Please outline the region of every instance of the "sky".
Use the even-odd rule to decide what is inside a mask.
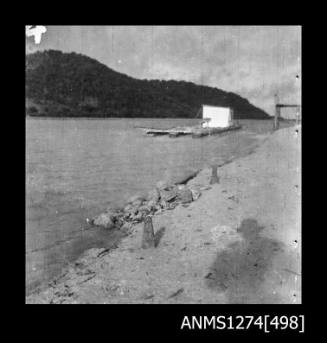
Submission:
[[[46,30],[42,35],[40,43],[36,44],[32,36],[26,36],[26,49],[27,53],[38,50],[53,49],[64,51],[81,53],[93,58],[115,70],[133,77],[141,79],[183,80],[222,89],[226,91],[234,92],[246,98],[253,104],[263,109],[269,114],[274,115],[274,95],[278,91],[279,101],[285,103],[300,103],[301,97],[301,26],[295,26],[45,26]]]

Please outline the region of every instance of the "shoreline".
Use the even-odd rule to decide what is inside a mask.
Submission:
[[[133,230],[122,240],[119,246],[114,249],[106,249],[96,248],[86,251],[78,260],[73,263],[55,280],[51,283],[49,288],[42,289],[34,291],[27,297],[27,301],[31,303],[64,303],[68,302],[78,303],[87,301],[82,295],[84,286],[90,285],[97,280],[96,284],[106,284],[106,282],[100,282],[98,280],[110,278],[110,273],[104,271],[108,265],[112,264],[117,276],[121,272],[125,279],[129,279],[131,273],[124,270],[129,267],[122,262],[114,266],[121,258],[129,260],[133,254],[140,254],[145,255],[149,258],[149,252],[135,247],[135,237],[138,236],[138,246],[140,243],[139,236],[142,229],[142,223],[133,225]],[[155,231],[160,230],[159,226],[167,221],[170,225],[166,225],[167,229],[174,222],[174,217],[178,218],[183,217],[183,221],[180,220],[180,226],[185,226],[185,221],[189,216],[184,213],[191,208],[192,210],[189,215],[192,216],[192,211],[200,211],[203,202],[207,204],[208,193],[212,193],[218,189],[221,185],[213,185],[213,187],[208,187],[208,177],[210,176],[210,170],[204,168],[193,178],[186,184],[190,187],[193,186],[207,187],[208,189],[202,189],[202,194],[199,199],[186,206],[180,205],[172,210],[168,210],[153,216]],[[258,154],[258,150],[268,142],[269,144],[269,138],[275,135],[266,134],[261,145],[256,147],[253,156],[253,149],[244,156],[239,157],[235,157],[221,163],[219,166],[222,177],[228,177],[223,172],[226,167],[234,165],[254,156]],[[120,302],[117,289],[124,293],[124,283],[118,285],[116,291],[111,290],[104,292],[110,297],[109,303]],[[129,302],[155,302],[155,296],[147,298],[146,296],[141,299],[129,298]],[[102,302],[103,298],[99,293],[91,302]],[[158,246],[153,253],[157,253],[161,248],[167,251],[160,241]],[[208,222],[208,218],[202,216],[201,210],[199,218],[203,223]],[[176,301],[175,296],[170,300],[156,300],[161,303],[167,301]],[[228,213],[230,208],[223,208],[223,212]],[[136,257],[130,264],[137,263],[138,259]],[[152,268],[150,258],[148,268]],[[188,225],[194,226],[195,222]],[[229,227],[228,231],[234,231]],[[194,245],[194,241],[189,243]],[[175,251],[179,257],[181,256]],[[226,192],[229,192],[228,187]]]
[[[175,182],[186,182],[181,180],[187,175],[204,168],[214,158],[216,161],[226,163],[233,159],[246,154],[251,147],[256,146],[259,141],[256,137],[263,135],[255,132],[248,132],[246,130],[233,134],[222,134],[220,139],[215,138],[210,144],[215,144],[218,153],[212,154],[211,158],[201,163],[190,163],[182,168],[169,168],[163,173],[156,178],[146,181],[149,184],[145,184],[135,192],[130,192],[121,202],[114,199],[106,204],[101,197],[101,191],[98,199],[96,195],[93,200],[95,205],[93,211],[84,211],[78,214],[81,219],[76,227],[73,215],[65,221],[71,220],[74,224],[67,227],[67,232],[71,233],[76,231],[77,235],[70,242],[66,241],[67,235],[63,235],[63,244],[56,246],[50,251],[40,254],[38,253],[29,255],[27,268],[31,271],[26,277],[26,294],[30,294],[36,290],[42,288],[59,275],[62,269],[77,259],[84,251],[93,247],[101,248],[110,246],[113,241],[121,241],[112,234],[112,230],[102,229],[88,230],[84,228],[88,225],[84,219],[92,217],[106,208],[106,206],[123,206],[128,198],[136,194],[144,194],[154,186],[158,180],[169,179]],[[198,159],[199,150],[194,156]],[[54,227],[52,227],[52,232],[56,232]],[[84,230],[75,230],[83,227]],[[164,162],[162,167],[166,168]],[[162,144],[159,139],[158,144]],[[50,261],[44,263],[45,260]]]
[[[61,279],[63,274],[66,275],[68,270],[72,267],[79,258],[81,258],[90,251],[96,249],[108,251],[108,248],[97,247],[95,248],[89,248],[84,251],[62,268],[62,271],[49,279],[36,282],[37,286],[26,287],[26,297],[32,296],[47,289],[51,284],[56,282]],[[178,185],[187,185],[189,181],[197,177],[199,173],[203,172],[207,167],[199,169],[188,168],[177,175],[171,176],[157,183],[163,182]],[[215,164],[219,168],[236,160],[253,153],[272,133],[267,133],[265,134],[254,134],[255,137],[259,137],[255,143],[250,144],[247,151],[235,156],[234,155]],[[107,229],[100,226],[92,225],[89,218],[86,218],[86,226],[83,231],[90,231],[96,229],[108,230],[115,237],[113,242],[109,243],[114,247],[109,249],[115,249],[116,244],[121,244],[123,239],[125,238],[125,231],[129,231],[130,227],[126,228]],[[135,194],[131,198],[145,197],[147,193],[141,192]],[[128,200],[121,206],[113,206],[113,209],[124,207],[128,205]],[[154,216],[162,214],[163,211],[160,211],[156,214]],[[171,211],[171,209],[165,209],[165,211]],[[138,225],[138,223],[134,223],[131,225]],[[124,224],[128,224],[128,222],[124,222]],[[205,190],[201,191],[205,193]]]

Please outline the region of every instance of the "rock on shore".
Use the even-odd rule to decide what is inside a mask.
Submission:
[[[159,181],[154,189],[149,191],[146,197],[139,195],[132,196],[127,202],[126,206],[123,208],[110,208],[105,212],[98,215],[91,220],[89,224],[107,229],[118,229],[123,226],[125,222],[130,222],[137,223],[143,221],[146,216],[160,213],[165,210],[170,210],[175,208],[179,204],[187,204],[198,199],[201,195],[201,191],[195,188],[191,188],[185,185],[173,184],[166,181]]]

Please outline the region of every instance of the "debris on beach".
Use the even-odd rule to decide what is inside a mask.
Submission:
[[[188,187],[184,186],[179,188],[179,191],[178,195],[180,200],[182,204],[186,204],[192,202],[193,200],[192,192]]]
[[[159,181],[154,189],[150,190],[146,196],[136,195],[130,198],[124,207],[108,208],[107,211],[96,216],[88,222],[92,225],[106,229],[126,229],[130,232],[130,227],[126,228],[126,224],[133,224],[143,222],[146,216],[152,216],[156,214],[159,214],[166,210],[171,210],[180,204],[186,205],[198,199],[201,195],[201,190],[195,187],[190,187],[184,184],[176,184],[163,181]]]
[[[177,296],[183,292],[184,292],[184,288],[181,288],[179,289],[168,297],[168,299],[169,299],[173,298]]]
[[[201,191],[200,190],[195,188],[191,188],[190,191],[191,189],[192,197],[193,201],[197,200],[201,195]]]

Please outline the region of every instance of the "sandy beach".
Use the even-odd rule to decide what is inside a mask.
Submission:
[[[218,168],[219,183],[210,185],[211,169],[203,170],[187,184],[201,189],[201,195],[197,200],[152,217],[157,246],[149,249],[141,249],[143,223],[134,225],[116,249],[90,249],[67,269],[45,289],[35,292],[26,298],[26,303],[73,303],[77,304],[96,303],[102,304],[123,303],[207,303],[217,304],[236,303],[296,304],[301,302],[301,126],[294,126],[263,136],[261,145],[252,153]]]

